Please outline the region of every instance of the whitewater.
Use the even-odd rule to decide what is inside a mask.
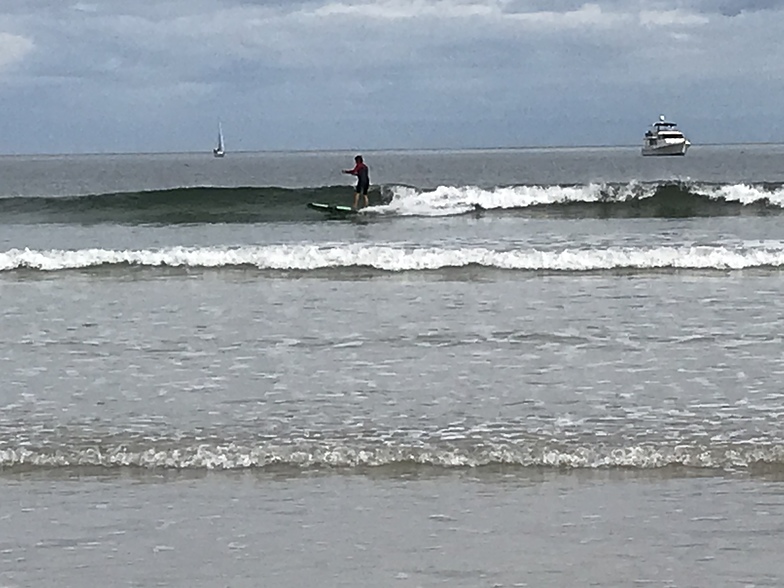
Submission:
[[[372,246],[330,244],[188,248],[176,247],[157,250],[120,250],[88,249],[76,251],[15,249],[0,253],[0,271],[31,269],[50,272],[76,269],[121,266],[203,268],[238,268],[247,267],[263,270],[317,270],[321,269],[370,268],[391,272],[422,271],[475,266],[507,270],[572,272],[657,269],[734,270],[757,268],[777,269],[784,264],[784,242],[767,242],[763,245],[736,246],[696,245],[684,247],[616,248],[582,250],[569,248],[558,251],[535,250],[495,250],[482,247],[452,249],[439,247],[408,247],[404,245]]]

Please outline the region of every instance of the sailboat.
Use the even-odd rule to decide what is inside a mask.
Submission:
[[[222,129],[221,125],[219,122],[218,137],[217,146],[213,150],[214,157],[223,157],[225,153],[224,148]]]

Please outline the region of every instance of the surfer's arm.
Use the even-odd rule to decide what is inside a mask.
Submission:
[[[343,170],[342,169],[343,173],[354,175],[357,175],[359,166],[359,164],[357,164],[353,169],[349,170]]]

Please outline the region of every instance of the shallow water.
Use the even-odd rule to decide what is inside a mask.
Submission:
[[[0,363],[4,376],[0,404],[0,585],[233,586],[338,584],[345,586],[779,585],[784,449],[781,405],[784,232],[779,221],[782,173],[762,146],[696,148],[685,158],[652,161],[629,149],[387,153],[367,154],[379,200],[355,221],[329,221],[303,207],[310,195],[351,198],[351,185],[334,185],[330,174],[348,154],[230,154],[221,162],[199,155],[0,158],[5,198],[0,255]],[[487,210],[465,214],[465,206],[479,199]],[[193,192],[195,186],[251,190]],[[638,181],[648,187],[623,196]]]

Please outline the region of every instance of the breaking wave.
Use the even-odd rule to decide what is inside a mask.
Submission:
[[[562,186],[517,186],[501,187],[489,190],[469,186],[459,187],[441,186],[432,190],[420,190],[415,188],[398,186],[390,189],[390,202],[384,207],[386,211],[404,215],[438,216],[481,211],[512,211],[532,215],[563,217],[597,217],[602,218],[621,217],[677,217],[780,214],[784,209],[784,189],[783,185],[766,183],[757,185],[736,184],[730,185],[673,183],[644,183],[632,182],[627,184],[597,184]]]
[[[708,245],[641,247],[570,248],[548,250],[532,248],[503,250],[480,247],[447,248],[443,247],[365,246],[356,244],[239,246],[235,247],[173,247],[156,249],[122,250],[104,249],[48,250],[12,249],[0,253],[0,272],[27,270],[50,272],[76,269],[130,267],[199,269],[242,268],[273,271],[299,271],[367,269],[383,272],[408,272],[456,269],[468,267],[498,270],[568,272],[628,270],[737,270],[757,268],[776,269],[784,267],[784,242],[766,241],[734,245]]]
[[[781,214],[784,210],[784,186],[776,183],[742,184],[715,184],[676,182],[652,183],[631,182],[581,185],[523,185],[498,187],[490,189],[471,186],[442,186],[427,188],[395,185],[373,186],[370,195],[371,212],[379,215],[400,216],[444,216],[486,211],[557,217],[674,217]],[[270,187],[195,187],[136,192],[67,196],[15,197],[0,198],[0,222],[24,224],[156,224],[160,225],[226,223],[292,222],[323,219],[321,214],[304,206],[311,201],[350,205],[353,190],[345,185],[295,189]]]

